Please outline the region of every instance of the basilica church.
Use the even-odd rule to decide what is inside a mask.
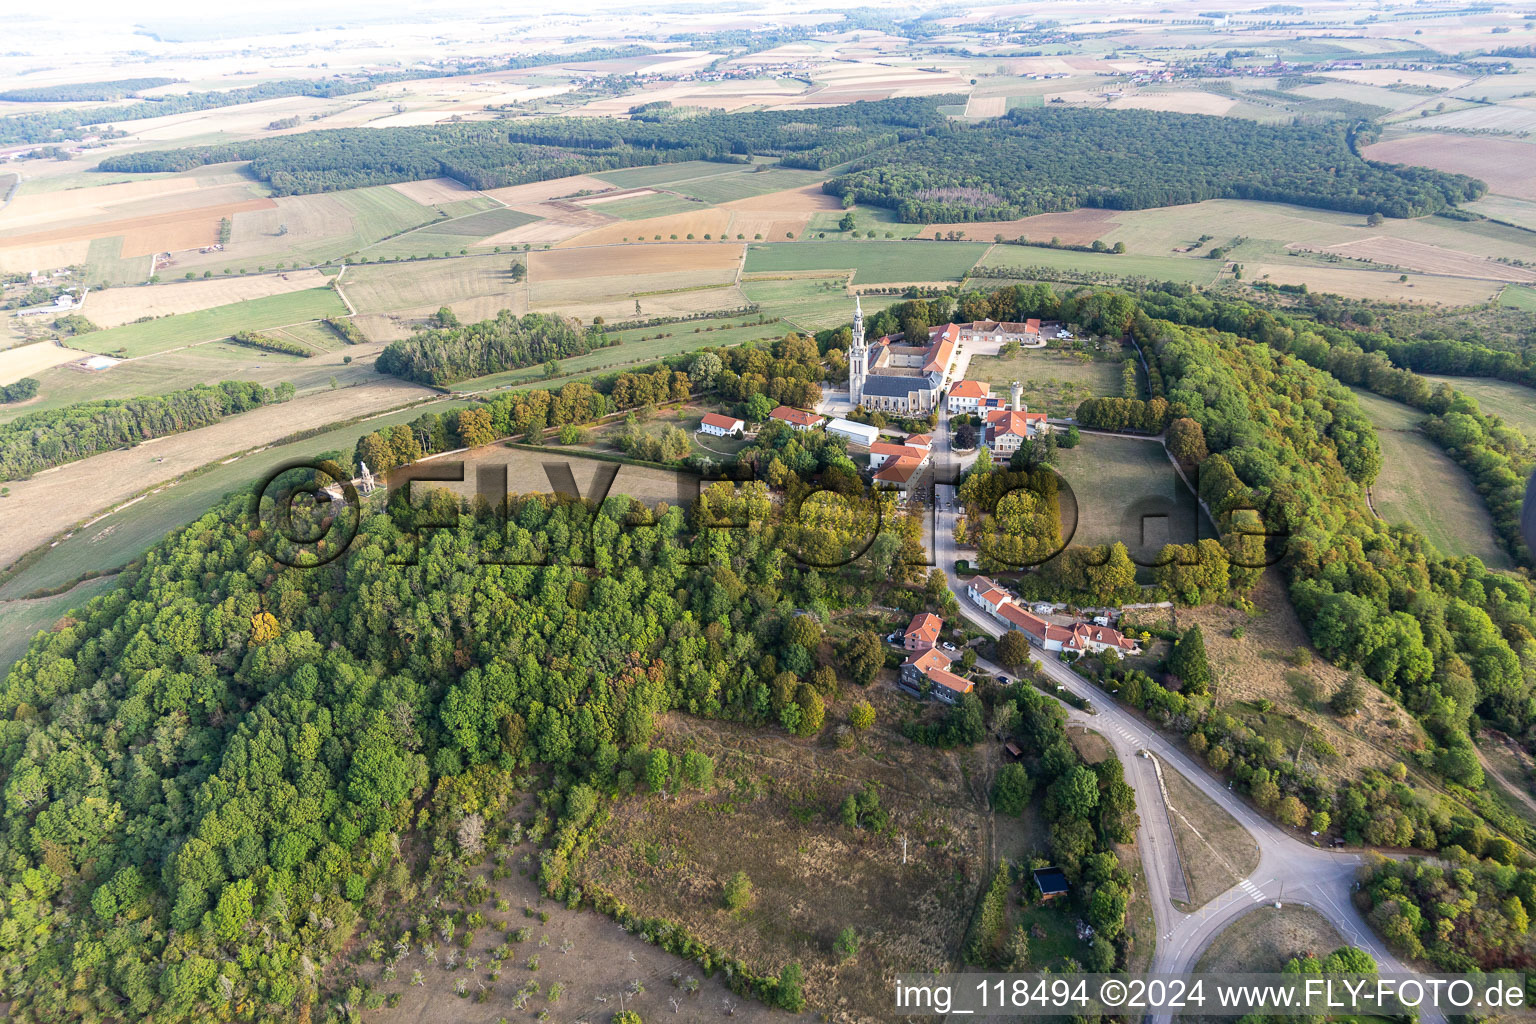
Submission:
[[[851,345],[848,353],[850,401],[855,406],[903,415],[926,415],[938,408],[946,379],[953,363],[962,325],[951,324],[931,329],[924,344],[912,344],[902,335],[890,335],[866,345],[861,306],[856,296]]]

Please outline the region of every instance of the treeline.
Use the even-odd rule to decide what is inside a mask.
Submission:
[[[184,171],[207,163],[249,159],[253,174],[270,184],[279,195],[319,192],[445,176],[475,188],[493,188],[623,167],[701,160],[747,163],[752,155],[777,156],[785,166],[821,169],[917,135],[944,122],[936,108],[950,98],[939,96],[856,103],[814,110],[715,113],[663,123],[591,118],[546,118],[385,129],[338,129],[204,147],[109,156],[98,168],[116,172]]]
[[[345,317],[330,317],[323,321],[329,327],[348,345],[364,344],[367,340],[352,319]]]
[[[1476,400],[1444,383],[1433,383],[1393,363],[1392,352],[1410,360],[1426,352],[1451,353],[1478,348],[1479,366],[1509,365],[1503,353],[1447,339],[1397,343],[1380,332],[1332,328],[1307,319],[1230,300],[1214,301],[1202,296],[1158,292],[1142,296],[1147,310],[1179,322],[1240,330],[1333,375],[1340,380],[1414,407],[1427,415],[1423,430],[1469,473],[1489,511],[1502,546],[1518,564],[1532,564],[1519,526],[1525,483],[1536,463],[1536,447],[1519,431],[1482,412]],[[1351,415],[1351,422],[1334,425],[1335,434],[1351,441],[1340,453],[1358,481],[1369,484],[1381,459],[1372,430]]]
[[[1148,400],[1111,397],[1097,397],[1084,400],[1077,407],[1075,417],[1079,425],[1108,431],[1141,433],[1153,435],[1160,434],[1169,422],[1169,404],[1161,397]]]
[[[313,356],[314,352],[306,346],[291,340],[247,330],[238,332],[230,337],[230,341],[243,346],[281,354],[293,355],[306,358]]]
[[[30,413],[0,426],[0,479],[19,479],[49,468],[124,446],[209,425],[229,415],[240,413],[292,395],[292,385],[280,385],[276,392],[251,382],[226,381],[216,385],[201,385],[168,394],[127,399],[105,399]]]
[[[359,438],[353,454],[353,469],[365,462],[374,473],[413,462],[424,456],[463,447],[476,447],[506,436],[542,444],[546,429],[585,425],[617,412],[686,400],[695,392],[711,390],[745,407],[758,397],[771,408],[779,403],[813,405],[822,397],[816,382],[823,371],[814,357],[814,343],[794,333],[768,345],[752,343],[721,349],[706,349],[673,357],[655,366],[568,382],[557,391],[542,389],[504,393],[470,408],[443,414],[427,413],[411,423],[381,429]],[[800,469],[799,455],[808,439],[794,447],[795,469]]]
[[[431,386],[443,387],[464,380],[591,352],[610,343],[599,326],[590,326],[583,330],[571,321],[553,314],[530,312],[520,318],[504,309],[494,318],[471,324],[451,324],[418,331],[409,338],[392,342],[381,352],[375,364],[378,371]]]
[[[1007,220],[1082,207],[1133,209],[1178,205],[1220,198],[1252,199],[1398,217],[1422,216],[1481,196],[1487,187],[1475,178],[1425,169],[1369,162],[1354,154],[1342,121],[1307,125],[1270,125],[1240,119],[1140,110],[1102,110],[1050,107],[1012,110],[1005,117],[972,127],[951,125],[872,155],[823,185],[826,193],[892,209],[908,223]]]
[[[218,108],[297,96],[334,98],[370,90],[380,85],[409,78],[433,77],[432,72],[404,73],[388,72],[349,78],[338,76],[326,79],[281,79],[235,89],[192,92],[156,97],[121,106],[77,108],[0,117],[0,144],[21,144],[59,141],[76,137],[87,127]]]
[[[37,394],[41,384],[36,378],[24,377],[8,385],[0,386],[0,403],[15,403],[29,400]]]
[[[176,83],[178,79],[163,77],[143,77],[91,83],[63,84],[9,89],[0,92],[0,100],[12,102],[100,102],[118,99],[140,91]]]

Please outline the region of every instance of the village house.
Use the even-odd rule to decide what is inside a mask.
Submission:
[[[745,431],[745,422],[740,419],[714,413],[706,413],[702,418],[699,432],[716,436],[739,436]]]
[[[952,385],[947,396],[947,409],[950,414],[962,414],[973,413],[977,411],[979,403],[990,396],[990,386],[986,381],[960,380]]]
[[[909,658],[901,667],[898,678],[898,685],[913,696],[921,697],[930,694],[946,704],[956,704],[963,695],[972,691],[973,683],[948,670],[951,662],[937,649],[929,649]]]
[[[960,335],[959,340],[963,342],[995,341],[1001,344],[1016,342],[1024,347],[1042,347],[1046,344],[1039,319],[1029,319],[1023,322],[1001,322],[988,320],[972,322],[958,325]]]
[[[904,634],[904,648],[909,651],[922,651],[931,649],[937,644],[943,625],[942,619],[931,613],[923,612],[914,616]]]
[[[1033,645],[1049,652],[1071,651],[1081,654],[1090,654],[1112,649],[1123,655],[1141,654],[1138,643],[1111,627],[1078,622],[1066,627],[1053,623],[1019,605],[1008,592],[985,577],[975,576],[967,585],[967,596],[1008,628],[1025,632]]]
[[[816,414],[806,412],[786,406],[781,405],[770,412],[770,418],[786,423],[799,432],[812,429],[822,422],[822,417]]]
[[[917,479],[923,464],[921,460],[910,457],[901,457],[890,461],[874,475],[873,481],[877,488],[896,490],[904,500],[907,496],[913,483]]]

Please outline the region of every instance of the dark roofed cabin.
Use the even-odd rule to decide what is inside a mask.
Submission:
[[[1050,900],[1066,894],[1070,888],[1065,876],[1059,868],[1049,867],[1037,869],[1033,872],[1034,879],[1043,899]]]

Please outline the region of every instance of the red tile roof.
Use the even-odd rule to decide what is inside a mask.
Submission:
[[[990,384],[980,381],[962,380],[957,382],[950,388],[949,397],[982,399],[990,394]]]
[[[744,428],[743,420],[714,413],[705,413],[702,418],[702,423],[729,431]]]
[[[931,435],[925,434],[910,434],[905,440],[905,444],[910,447],[915,447],[923,449],[931,448],[932,440]]]
[[[870,453],[896,458],[907,457],[916,457],[921,453],[910,450],[906,445],[887,442],[877,441],[870,445]]]
[[[770,413],[770,417],[776,419],[800,426],[809,426],[820,422],[822,416],[781,405],[776,408]]]
[[[963,695],[972,691],[974,685],[969,681],[945,669],[936,668],[926,673],[927,678],[934,684]]]
[[[875,474],[873,480],[885,483],[905,484],[913,478],[921,467],[921,462],[918,458],[900,457],[887,462],[881,470]]]
[[[1041,321],[1036,318],[1030,318],[1025,321],[1025,328],[1027,333],[1039,333]]]
[[[1045,422],[1047,418],[1045,413],[1020,412],[1009,410],[995,410],[989,412],[987,417],[989,439],[1012,434],[1022,437],[1028,436],[1028,428],[1031,421]]]
[[[933,671],[947,669],[950,662],[938,649],[929,649],[908,659],[905,664],[915,667],[918,671],[926,675]]]
[[[931,351],[927,360],[922,368],[924,372],[942,372],[946,371],[951,360],[955,341],[950,335],[958,336],[958,328],[950,324],[950,329],[946,331],[945,335]]]
[[[914,638],[926,643],[932,644],[937,642],[943,624],[942,619],[931,613],[924,612],[914,616],[905,632],[905,637],[909,639]]]

